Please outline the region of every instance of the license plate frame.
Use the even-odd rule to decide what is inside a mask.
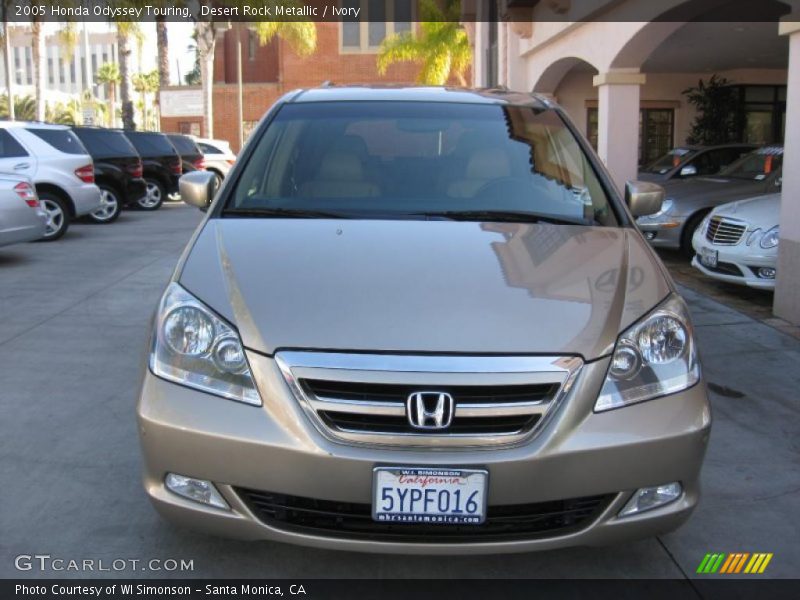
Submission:
[[[700,263],[704,266],[711,268],[716,268],[718,264],[718,258],[719,252],[716,250],[704,247],[701,246],[699,256]]]
[[[489,473],[486,469],[471,468],[379,466],[373,468],[372,505],[372,517],[374,521],[395,524],[456,525],[481,525],[486,520]],[[387,475],[395,477],[399,484],[400,475],[413,478],[426,477],[435,479],[428,484],[409,482],[403,486],[411,495],[411,490],[419,489],[421,496],[414,501],[422,503],[422,511],[414,511],[415,505],[408,496],[409,510],[385,510],[381,510],[382,491],[386,484]],[[448,491],[447,511],[428,512],[426,502],[432,502],[438,511],[439,494],[435,492]],[[457,490],[463,493],[456,503],[465,509],[459,513],[449,509]],[[475,512],[466,512],[467,503],[471,499],[479,506]],[[462,479],[464,483],[439,482],[438,479]],[[432,500],[425,493],[424,489],[433,490],[437,497]],[[477,498],[471,497],[474,491],[480,491]],[[394,497],[393,500],[399,501],[399,497]]]

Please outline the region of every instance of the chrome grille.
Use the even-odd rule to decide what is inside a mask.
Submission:
[[[721,245],[735,245],[739,243],[746,232],[747,226],[741,222],[722,217],[712,217],[709,222],[706,232],[706,238],[714,244]]]
[[[318,430],[330,439],[347,443],[430,447],[477,446],[511,444],[527,438],[543,424],[547,416],[571,386],[582,364],[581,360],[573,357],[469,357],[347,354],[304,352],[279,352],[275,359],[295,396]],[[407,413],[407,399],[419,391],[446,393],[452,397],[455,407],[451,423],[444,429],[422,430],[412,426]]]

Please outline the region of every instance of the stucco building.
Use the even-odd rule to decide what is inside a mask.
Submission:
[[[465,2],[465,20],[475,46],[473,74],[475,86],[500,86],[550,95],[565,108],[578,128],[592,141],[620,189],[637,175],[638,166],[673,146],[685,144],[695,113],[682,91],[715,74],[731,80],[737,89],[745,115],[740,140],[758,143],[784,143],[784,153],[778,273],[774,307],[775,314],[798,325],[800,321],[800,11],[793,0],[663,0],[656,2],[637,0],[598,0],[592,3],[575,0],[513,0]]]

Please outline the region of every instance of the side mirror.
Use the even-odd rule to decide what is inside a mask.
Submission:
[[[201,210],[206,211],[210,205],[219,187],[218,179],[213,172],[202,170],[185,173],[179,180],[179,189],[181,198],[184,202]]]
[[[633,216],[637,217],[655,214],[661,210],[665,194],[664,188],[654,183],[637,181],[630,181],[626,183],[625,196],[625,200]]]
[[[688,177],[697,175],[697,169],[695,165],[688,164],[682,167],[679,173],[680,177]]]

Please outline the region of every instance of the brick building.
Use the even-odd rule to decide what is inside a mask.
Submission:
[[[275,100],[283,94],[296,88],[317,86],[326,81],[338,83],[414,83],[418,70],[418,66],[411,63],[392,65],[384,77],[378,74],[376,64],[378,47],[385,36],[412,27],[410,22],[399,23],[389,22],[378,23],[351,22],[347,23],[317,23],[317,51],[309,57],[303,59],[293,52],[283,40],[275,39],[262,47],[253,32],[237,24],[217,42],[215,54],[213,100],[214,122],[214,137],[228,140],[234,150],[238,150],[236,49],[237,35],[241,33],[242,45],[243,105],[244,139]],[[197,114],[181,116],[161,116],[161,131],[191,133],[202,136],[202,110],[196,110]],[[170,90],[188,90],[198,88],[171,87]]]

